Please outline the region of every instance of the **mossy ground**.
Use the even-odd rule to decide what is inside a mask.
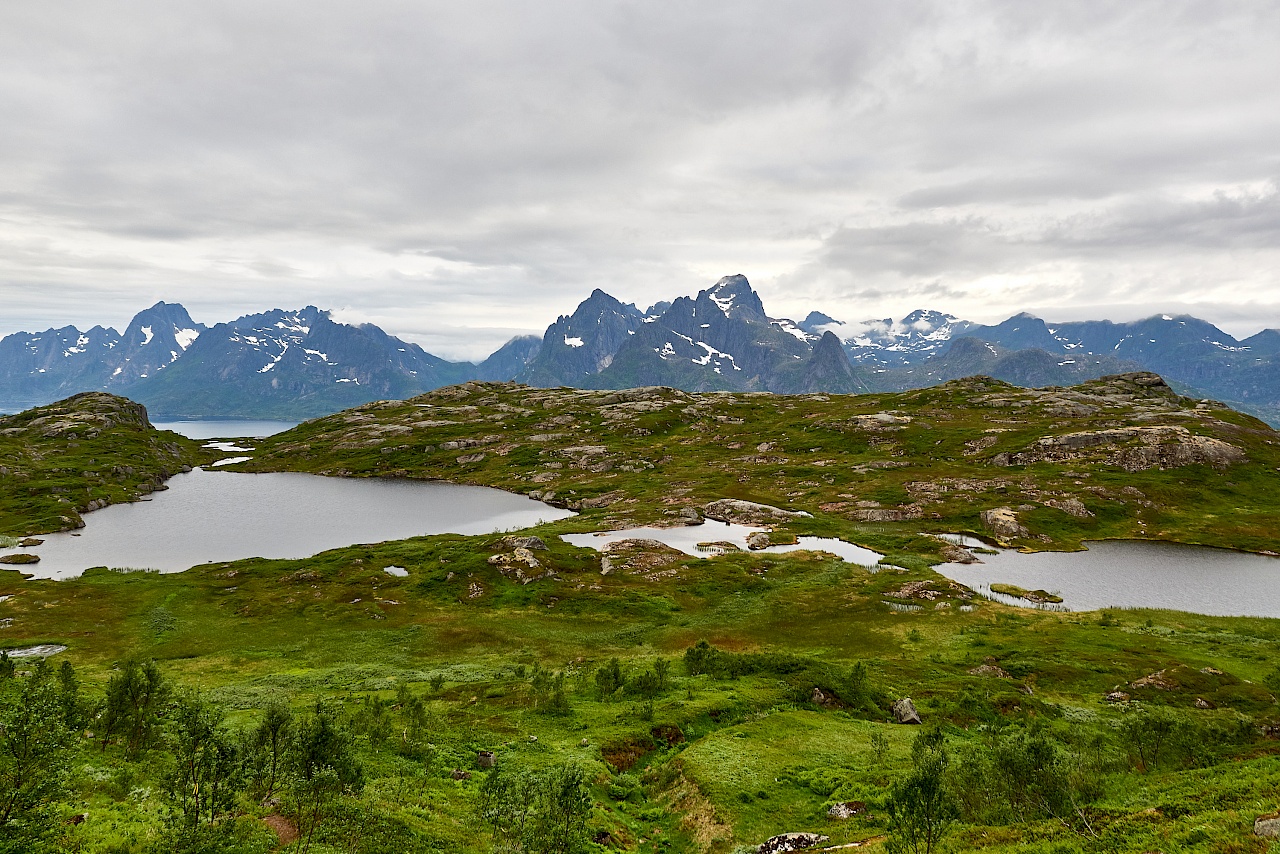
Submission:
[[[360,802],[406,827],[417,850],[486,851],[489,841],[477,827],[475,750],[494,750],[534,766],[574,759],[589,768],[595,782],[590,826],[627,851],[726,852],[783,831],[818,830],[842,844],[884,836],[887,787],[908,768],[915,728],[894,724],[887,701],[910,695],[928,723],[943,723],[957,757],[1009,728],[1043,728],[1069,749],[1090,754],[1104,787],[1084,830],[1051,820],[959,826],[949,843],[959,851],[1267,851],[1250,823],[1280,806],[1280,743],[1259,730],[1280,718],[1275,694],[1280,621],[1153,611],[1058,613],[1012,608],[972,597],[932,570],[944,546],[921,530],[979,530],[982,502],[1019,506],[1034,491],[1076,494],[1097,515],[1080,518],[1043,505],[1022,515],[1033,545],[1071,545],[1084,537],[1165,530],[1174,538],[1253,548],[1274,546],[1273,505],[1245,489],[1276,490],[1271,435],[1243,416],[1217,412],[1204,432],[1231,436],[1250,456],[1237,466],[1125,472],[1087,461],[1010,473],[963,453],[990,418],[921,391],[912,422],[890,436],[820,425],[903,406],[902,398],[736,398],[688,418],[664,411],[642,412],[625,429],[608,426],[597,405],[510,413],[505,396],[534,392],[477,385],[460,393],[491,404],[435,397],[431,406],[478,406],[462,413],[411,413],[425,401],[386,405],[304,425],[263,446],[251,467],[438,477],[567,495],[576,502],[621,491],[608,505],[522,533],[540,535],[550,548],[535,555],[555,575],[523,585],[487,559],[505,548],[496,537],[437,536],[339,549],[299,561],[246,560],[164,575],[97,570],[64,582],[23,580],[17,571],[0,572],[0,645],[63,644],[91,692],[100,692],[116,662],[130,656],[154,657],[175,682],[201,688],[246,725],[274,698],[303,709],[326,697],[355,711],[367,695],[394,701],[401,686],[427,703],[430,755],[406,757],[389,744],[360,741],[370,780]],[[663,511],[729,495],[813,511],[787,530],[844,537],[885,554],[892,566],[874,573],[818,553],[732,554],[677,562],[675,575],[600,573],[600,554],[566,545],[557,534],[667,518]],[[134,764],[85,740],[62,813],[91,817],[62,831],[68,851],[140,851],[159,826],[161,754]],[[1164,708],[1205,737],[1198,752],[1145,773],[1132,767],[1119,726],[1137,707]],[[726,680],[688,673],[677,659],[702,639],[728,652],[797,655],[813,665],[799,676],[764,672]],[[913,503],[910,484],[944,477],[1013,482],[927,504],[922,519],[881,523],[850,519],[859,499],[894,507]],[[631,694],[600,698],[594,671],[615,656],[630,676],[672,660],[671,685],[651,703]],[[860,705],[815,700],[813,673],[845,674],[865,663],[874,701]],[[530,680],[536,668],[565,673],[570,712],[550,715]],[[916,581],[938,593],[918,610],[902,611],[893,595]],[[869,812],[846,822],[827,821],[829,803],[862,800]],[[354,446],[408,416],[451,424],[384,432],[375,444]],[[489,434],[508,433],[504,442],[442,450],[443,443]],[[1039,420],[1005,443],[1014,450],[1046,432]],[[564,441],[532,439],[549,426],[567,434]],[[1009,678],[970,673],[993,661]],[[1126,705],[1103,699],[1117,688],[1131,695]],[[1133,486],[1154,506],[1122,499]],[[383,572],[391,564],[409,570],[403,579]],[[907,463],[897,468],[870,468],[875,460]],[[473,771],[472,779],[453,780],[454,768]],[[589,443],[606,451],[563,453]],[[1078,480],[1103,492],[1071,491]],[[742,456],[786,457],[753,464]],[[480,448],[484,460],[457,463]],[[246,804],[251,819],[268,808]]]
[[[122,398],[102,393],[86,393],[46,406],[38,407],[0,419],[0,534],[21,536],[65,530],[81,525],[81,515],[94,507],[136,499],[162,486],[164,480],[186,467],[208,462],[211,457],[198,443],[174,433],[152,430],[142,407]]]

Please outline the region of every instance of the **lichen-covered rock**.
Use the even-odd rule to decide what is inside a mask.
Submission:
[[[923,508],[915,503],[896,508],[861,508],[853,511],[852,516],[855,520],[865,522],[895,522],[915,520],[923,517]]]
[[[501,544],[506,547],[512,549],[547,550],[548,548],[544,541],[540,537],[534,536],[508,536],[502,538]]]
[[[1166,676],[1166,670],[1161,670],[1140,678],[1130,683],[1130,687],[1135,689],[1148,688],[1152,688],[1165,691],[1175,690],[1178,686],[1176,682]]]
[[[758,531],[750,534],[746,539],[746,543],[749,549],[756,550],[767,548],[771,542],[768,532]]]
[[[702,517],[696,508],[687,506],[675,511],[667,511],[672,513],[680,523],[689,526],[694,526],[704,524]]]
[[[945,561],[950,563],[967,564],[975,564],[983,562],[974,555],[974,554],[964,547],[950,543],[945,543],[941,546],[940,551]]]
[[[730,523],[757,525],[806,517],[812,515],[803,511],[792,511],[768,505],[737,499],[719,499],[706,504],[702,511],[707,518]]]
[[[996,465],[1004,466],[1027,465],[1039,462],[1066,462],[1089,460],[1117,466],[1128,471],[1175,468],[1199,463],[1221,468],[1245,460],[1244,452],[1232,444],[1213,437],[1194,434],[1186,427],[1169,425],[1153,426],[1130,426],[1104,430],[1086,431],[1043,437],[1022,451],[998,454],[991,461]]]
[[[1254,823],[1254,835],[1266,838],[1280,838],[1280,813],[1274,813],[1258,817]]]
[[[767,840],[756,849],[758,854],[779,854],[813,848],[830,840],[828,836],[805,832],[793,832],[777,835]]]
[[[1030,536],[1028,530],[1019,520],[1015,511],[1009,507],[1000,507],[982,511],[980,517],[983,524],[1002,540],[1006,540]]]
[[[1051,499],[1044,501],[1045,505],[1062,511],[1078,518],[1086,518],[1094,516],[1080,500],[1075,498],[1067,498],[1063,499]]]
[[[827,810],[827,815],[829,819],[838,820],[846,820],[855,816],[860,815],[866,812],[865,802],[857,801],[835,803]]]
[[[922,724],[922,720],[915,706],[910,698],[902,698],[894,703],[891,708],[892,713],[899,724],[910,724],[917,725]]]

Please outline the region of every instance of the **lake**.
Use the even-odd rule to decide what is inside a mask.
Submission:
[[[221,419],[206,419],[204,420],[175,420],[153,421],[153,427],[162,430],[169,430],[192,439],[201,440],[219,438],[261,438],[283,432],[296,426],[300,422],[292,421]]]
[[[1134,607],[1167,609],[1219,616],[1251,616],[1280,618],[1280,558],[1227,550],[1149,541],[1101,541],[1088,543],[1088,551],[1024,553],[1009,550],[993,555],[980,554],[981,564],[942,564],[936,570],[996,600],[1026,607],[1027,601],[990,592],[991,583],[1011,584],[1030,590],[1041,589],[1063,597],[1062,609],[1087,610]]]
[[[652,539],[696,557],[710,557],[720,552],[716,549],[698,545],[724,542],[731,543],[743,551],[748,551],[746,541],[751,533],[768,529],[734,524],[709,521],[701,525],[665,528],[645,527],[595,533],[562,535],[562,539],[573,545],[601,550],[609,543],[629,539]],[[825,551],[833,554],[848,562],[870,567],[874,567],[884,555],[835,538],[799,537],[796,544],[770,546],[752,553],[778,553],[802,550]]]
[[[199,564],[252,557],[303,558],[336,547],[444,533],[474,535],[522,528],[575,515],[525,497],[495,489],[425,481],[362,478],[333,478],[297,473],[250,474],[196,469],[169,479],[167,489],[135,503],[113,505],[84,515],[85,529],[42,536],[44,545],[21,550],[40,555],[41,562],[17,568],[43,578],[70,578],[93,566],[180,571]]]

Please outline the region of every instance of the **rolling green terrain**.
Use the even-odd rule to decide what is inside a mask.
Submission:
[[[261,442],[253,460],[235,468],[252,471],[292,470],[344,476],[422,477],[499,487],[588,512],[583,530],[657,522],[720,498],[744,499],[813,514],[787,523],[788,531],[857,538],[868,523],[904,531],[974,531],[1028,548],[1074,548],[1087,538],[1141,537],[1255,550],[1280,550],[1280,433],[1248,415],[1179,397],[1154,374],[1128,374],[1063,389],[1026,390],[980,376],[908,393],[864,395],[689,394],[665,388],[607,391],[533,389],[513,384],[473,383],[446,388],[407,401],[375,403],[307,423]]]
[[[99,392],[86,392],[56,403],[0,418],[0,535],[24,536],[83,527],[80,514],[117,502],[135,500],[159,488],[174,474],[211,459],[196,443],[172,432],[152,430],[144,407],[117,396]]]
[[[166,576],[99,569],[65,582],[23,580],[17,571],[0,572],[0,648],[67,645],[44,666],[0,660],[0,800],[25,779],[26,806],[0,826],[0,851],[268,851],[297,834],[290,851],[554,851],[733,852],[787,831],[824,833],[832,844],[898,851],[914,830],[945,829],[938,851],[1271,851],[1253,822],[1280,809],[1280,621],[1152,611],[1069,613],[1013,608],[982,599],[930,568],[957,551],[927,532],[966,531],[1028,547],[1073,547],[1083,539],[1134,535],[1276,551],[1279,436],[1250,417],[1180,399],[1149,374],[1032,392],[977,378],[893,396],[690,395],[663,389],[593,393],[477,383],[338,414],[261,442],[248,469],[439,478],[536,493],[581,515],[510,535],[428,537],[343,548],[298,561],[243,560]],[[778,518],[775,534],[836,534],[887,555],[876,573],[813,551],[693,558],[649,541],[615,547],[606,568],[599,552],[569,546],[557,534],[687,518],[694,512],[737,517],[771,512],[720,500],[740,499],[813,514]],[[15,745],[47,744],[41,773],[14,776]],[[925,725],[897,724],[892,706],[909,696]],[[499,769],[482,769],[478,752],[495,752]],[[848,819],[828,818],[830,807],[847,804]]]

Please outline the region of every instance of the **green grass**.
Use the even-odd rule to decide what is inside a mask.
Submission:
[[[198,443],[174,433],[152,429],[141,406],[122,398],[102,393],[87,393],[0,419],[0,536],[13,537],[73,529],[82,525],[81,514],[99,506],[133,500],[163,487],[163,482],[177,472],[211,459]]]
[[[1060,614],[961,598],[931,567],[943,557],[929,530],[983,532],[979,509],[1075,496],[1095,515],[1081,518],[1044,505],[1020,515],[1032,533],[1023,546],[1072,545],[1084,537],[1133,535],[1141,520],[1154,534],[1249,548],[1274,546],[1275,436],[1243,416],[1218,412],[1193,426],[1245,447],[1249,460],[1232,466],[1123,472],[1090,460],[1009,471],[963,453],[994,417],[951,389],[857,398],[687,398],[623,424],[601,417],[599,401],[577,393],[477,384],[312,422],[263,444],[251,467],[455,479],[527,491],[552,489],[570,501],[621,491],[619,502],[531,530],[551,547],[537,556],[556,576],[522,585],[487,560],[502,548],[498,536],[443,535],[337,549],[302,560],[242,560],[170,575],[99,570],[63,582],[25,580],[13,569],[0,574],[0,648],[62,643],[90,694],[100,695],[117,661],[152,656],[174,682],[200,689],[227,709],[233,725],[250,725],[273,699],[303,710],[324,698],[355,714],[369,695],[392,701],[402,685],[427,705],[430,755],[407,758],[361,734],[358,747],[371,779],[358,803],[408,829],[417,850],[487,851],[488,839],[477,830],[475,750],[493,749],[533,768],[570,760],[585,764],[593,778],[591,829],[610,833],[616,851],[727,852],[784,831],[815,830],[840,843],[878,838],[886,832],[885,797],[909,766],[915,728],[894,724],[889,703],[910,696],[928,724],[942,724],[956,765],[1010,731],[1044,732],[1103,781],[1086,830],[1049,820],[961,824],[951,838],[955,851],[1267,851],[1250,822],[1280,806],[1280,743],[1259,729],[1280,721],[1279,621],[1144,610]],[[739,554],[678,560],[674,577],[600,573],[600,554],[570,546],[557,535],[667,518],[664,511],[729,495],[812,511],[780,532],[840,536],[886,554],[893,567],[874,573],[815,553]],[[87,811],[92,820],[59,831],[68,851],[142,851],[160,824],[165,758],[159,751],[134,764],[86,739],[75,761],[72,792],[56,807],[63,818]],[[1139,709],[1163,710],[1194,736],[1177,761],[1141,772],[1129,759],[1123,727]],[[921,519],[870,523],[850,518],[860,499],[895,507],[920,498],[919,483],[944,477],[1011,482],[930,500]],[[672,662],[671,685],[650,704],[636,694],[598,695],[595,671],[615,656],[632,679],[664,659]],[[752,674],[722,679],[688,673],[680,658],[702,639],[729,653],[761,653]],[[432,413],[429,420],[458,420],[354,448],[353,415],[383,426],[405,422],[425,404],[477,409]],[[867,703],[816,702],[812,691],[860,664],[866,666],[870,691]],[[947,608],[899,612],[885,604],[886,594],[916,580],[942,588]],[[1016,449],[1047,433],[1089,428],[1034,414],[985,452]],[[535,667],[565,674],[570,714],[546,715],[531,681]],[[915,415],[907,430],[885,434],[831,427],[888,408]],[[439,444],[498,433],[482,462],[462,468]],[[596,472],[564,449],[602,444],[613,467]],[[826,820],[828,805],[862,800],[869,812],[845,823]],[[54,458],[84,449],[50,445],[44,464],[77,469]],[[803,660],[801,671],[770,670],[768,662]],[[969,672],[994,661],[1009,679]],[[1103,699],[1117,689],[1131,697],[1125,705]],[[20,515],[8,530],[27,531],[33,523]],[[452,780],[454,767],[473,771],[471,780]],[[403,579],[382,572],[393,564],[409,570]],[[267,808],[246,802],[247,822]]]

